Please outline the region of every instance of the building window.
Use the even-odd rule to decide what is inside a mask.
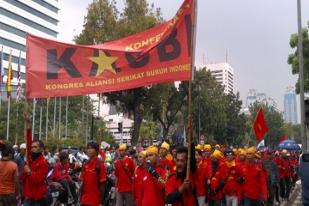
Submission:
[[[3,45],[9,47],[13,48],[18,50],[25,51],[25,46],[21,44],[17,43],[7,39],[5,39],[1,37],[0,36],[0,40]]]
[[[12,63],[14,63],[18,64],[19,58],[20,57],[16,57],[12,55]],[[7,60],[8,62],[9,58],[9,54],[3,53],[3,60]],[[21,65],[25,65],[25,59],[23,58],[21,58]]]
[[[39,24],[29,20],[25,18],[15,14],[9,11],[2,8],[0,8],[0,13],[4,14],[3,15],[15,20],[19,22],[29,26],[43,32],[44,33],[48,34],[54,37],[57,37],[58,32],[55,31],[45,27]]]
[[[48,3],[43,0],[31,0],[42,6],[56,13],[58,13],[58,11],[59,9],[52,5]]]
[[[55,25],[57,25],[58,21],[55,19],[43,13],[38,11],[38,10],[32,8],[25,4],[15,0],[4,0],[7,2],[19,8],[28,12],[29,13],[30,13]]]
[[[1,22],[0,23],[0,29],[1,29],[10,33],[12,33],[21,37],[25,38],[27,34],[27,33],[19,29],[13,27],[9,25],[5,24]]]

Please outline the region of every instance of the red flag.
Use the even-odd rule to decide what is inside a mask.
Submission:
[[[264,109],[260,108],[256,116],[253,127],[255,132],[256,138],[259,142],[263,140],[265,135],[266,134],[268,130],[266,122],[264,116],[263,110]]]
[[[286,134],[282,135],[279,141],[279,143],[284,142],[282,141],[287,140],[287,136],[285,135]]]
[[[194,8],[193,0],[185,0],[173,19],[142,32],[117,40],[98,45],[89,45],[87,46],[66,44],[30,35],[27,36],[26,90],[28,98],[42,98],[58,96],[69,96],[91,94],[117,91],[135,88],[158,83],[190,79],[190,75],[192,56],[192,43]]]

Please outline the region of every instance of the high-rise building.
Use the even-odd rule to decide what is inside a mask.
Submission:
[[[251,115],[250,114],[250,109],[249,111],[250,106],[251,106],[255,103],[267,104],[267,105],[272,107],[276,109],[276,110],[280,112],[278,109],[278,106],[275,100],[272,98],[266,95],[266,93],[258,92],[254,89],[249,89],[249,91],[246,98],[245,103],[242,108],[241,111],[241,113],[243,113],[247,116]]]
[[[219,83],[223,86],[225,95],[226,94],[233,93],[234,91],[234,70],[231,66],[231,65],[225,62],[223,63],[208,64],[204,66],[211,74],[216,80]]]
[[[26,38],[27,33],[37,35],[42,37],[56,39],[58,34],[58,9],[59,11],[58,0],[0,0],[0,51],[3,45],[4,57],[3,65],[4,69],[4,82],[6,82],[6,78],[9,56],[12,52],[12,57],[13,79],[12,84],[17,83],[16,74],[18,66],[19,54],[21,50],[21,77],[23,82],[25,78]],[[14,96],[14,85],[12,95]],[[2,85],[2,90],[5,90]]]
[[[297,124],[297,104],[296,99],[295,88],[293,87],[287,87],[286,94],[285,92],[284,99],[284,118],[285,122],[293,124]]]

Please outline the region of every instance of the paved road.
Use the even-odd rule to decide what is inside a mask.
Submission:
[[[280,205],[283,206],[302,206],[302,201],[301,186],[300,182],[297,182],[293,191],[290,198],[290,201],[286,202],[284,202]]]

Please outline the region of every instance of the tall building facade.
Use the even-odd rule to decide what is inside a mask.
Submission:
[[[284,118],[285,122],[293,124],[297,124],[297,107],[296,96],[294,87],[288,87],[284,96]]]
[[[3,61],[4,75],[3,82],[6,82],[6,79],[9,56],[12,52],[12,58],[13,78],[12,82],[13,86],[13,90],[12,94],[14,97],[14,84],[17,84],[17,71],[20,51],[21,53],[21,74],[22,82],[24,82],[25,76],[26,48],[26,36],[28,33],[40,36],[42,37],[56,39],[58,34],[58,13],[59,9],[58,4],[58,0],[0,0],[0,51],[3,45]],[[2,84],[2,94],[5,93],[5,88]]]
[[[245,104],[243,106],[241,110],[241,113],[243,113],[247,116],[251,115],[250,114],[249,107],[255,103],[267,104],[268,105],[275,108],[276,110],[280,112],[278,108],[278,106],[275,100],[272,98],[266,95],[266,93],[260,92],[259,92],[255,89],[249,89],[249,91],[247,95],[245,100]]]
[[[225,94],[234,93],[234,70],[231,65],[225,62],[223,63],[208,64],[204,66],[211,74],[216,80],[219,83],[223,86]]]

